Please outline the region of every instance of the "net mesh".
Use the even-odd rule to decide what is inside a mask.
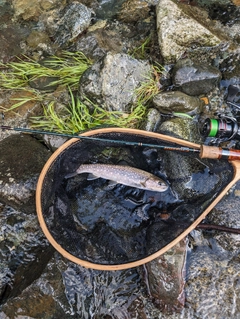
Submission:
[[[94,263],[107,265],[122,264],[140,260],[156,252],[161,249],[184,231],[206,208],[233,178],[233,168],[227,161],[205,160],[199,160],[198,154],[180,153],[145,147],[122,145],[104,141],[78,140],[67,147],[59,154],[51,164],[44,177],[41,192],[41,211],[48,230],[57,243],[66,251],[77,258]],[[133,188],[119,184],[109,187],[109,181],[101,178],[94,180],[88,180],[86,174],[80,174],[68,179],[64,178],[67,174],[72,173],[83,163],[100,163],[133,166],[156,175],[165,180],[170,186],[166,192],[155,192]],[[93,135],[96,137],[108,139],[174,146],[158,139],[139,135],[112,132]]]

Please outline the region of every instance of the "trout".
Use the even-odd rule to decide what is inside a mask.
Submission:
[[[82,173],[90,173],[88,180],[92,180],[98,178],[103,178],[111,181],[116,184],[120,184],[141,189],[159,192],[163,192],[167,190],[168,186],[163,180],[156,176],[150,173],[133,167],[127,166],[116,165],[104,164],[81,164],[76,172],[66,175],[65,178],[69,178]]]

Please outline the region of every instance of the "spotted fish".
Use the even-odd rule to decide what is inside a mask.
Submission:
[[[168,186],[163,180],[156,176],[150,173],[133,167],[127,166],[116,165],[100,164],[83,164],[79,166],[76,172],[66,175],[66,179],[82,173],[88,173],[90,174],[88,178],[89,180],[99,178],[103,178],[109,180],[113,182],[141,189],[159,192],[163,192],[167,190]]]

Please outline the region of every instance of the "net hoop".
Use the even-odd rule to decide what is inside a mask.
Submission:
[[[48,229],[43,216],[41,205],[41,198],[44,179],[51,165],[62,152],[68,147],[80,139],[77,138],[72,138],[56,150],[48,160],[42,170],[39,177],[36,190],[36,207],[38,219],[43,232],[50,243],[60,254],[69,260],[84,267],[99,270],[103,270],[107,271],[128,269],[142,265],[149,262],[163,254],[187,236],[206,216],[240,178],[240,161],[232,161],[231,163],[234,169],[234,175],[232,180],[214,200],[191,225],[178,236],[168,244],[153,254],[133,262],[121,264],[108,265],[106,264],[99,264],[91,262],[75,257],[60,246],[52,236]],[[97,134],[112,133],[124,133],[138,135],[158,139],[160,140],[177,144],[181,146],[190,147],[199,150],[202,145],[162,134],[134,129],[114,128],[105,128],[103,129],[97,129],[83,133],[82,136],[93,136]]]

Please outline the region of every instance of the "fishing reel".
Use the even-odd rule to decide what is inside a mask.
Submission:
[[[220,116],[219,117],[218,119],[213,119],[207,118],[204,123],[201,129],[201,133],[206,137],[212,137],[219,142],[224,142],[229,141],[234,139],[239,140],[240,140],[240,126],[234,117]]]

